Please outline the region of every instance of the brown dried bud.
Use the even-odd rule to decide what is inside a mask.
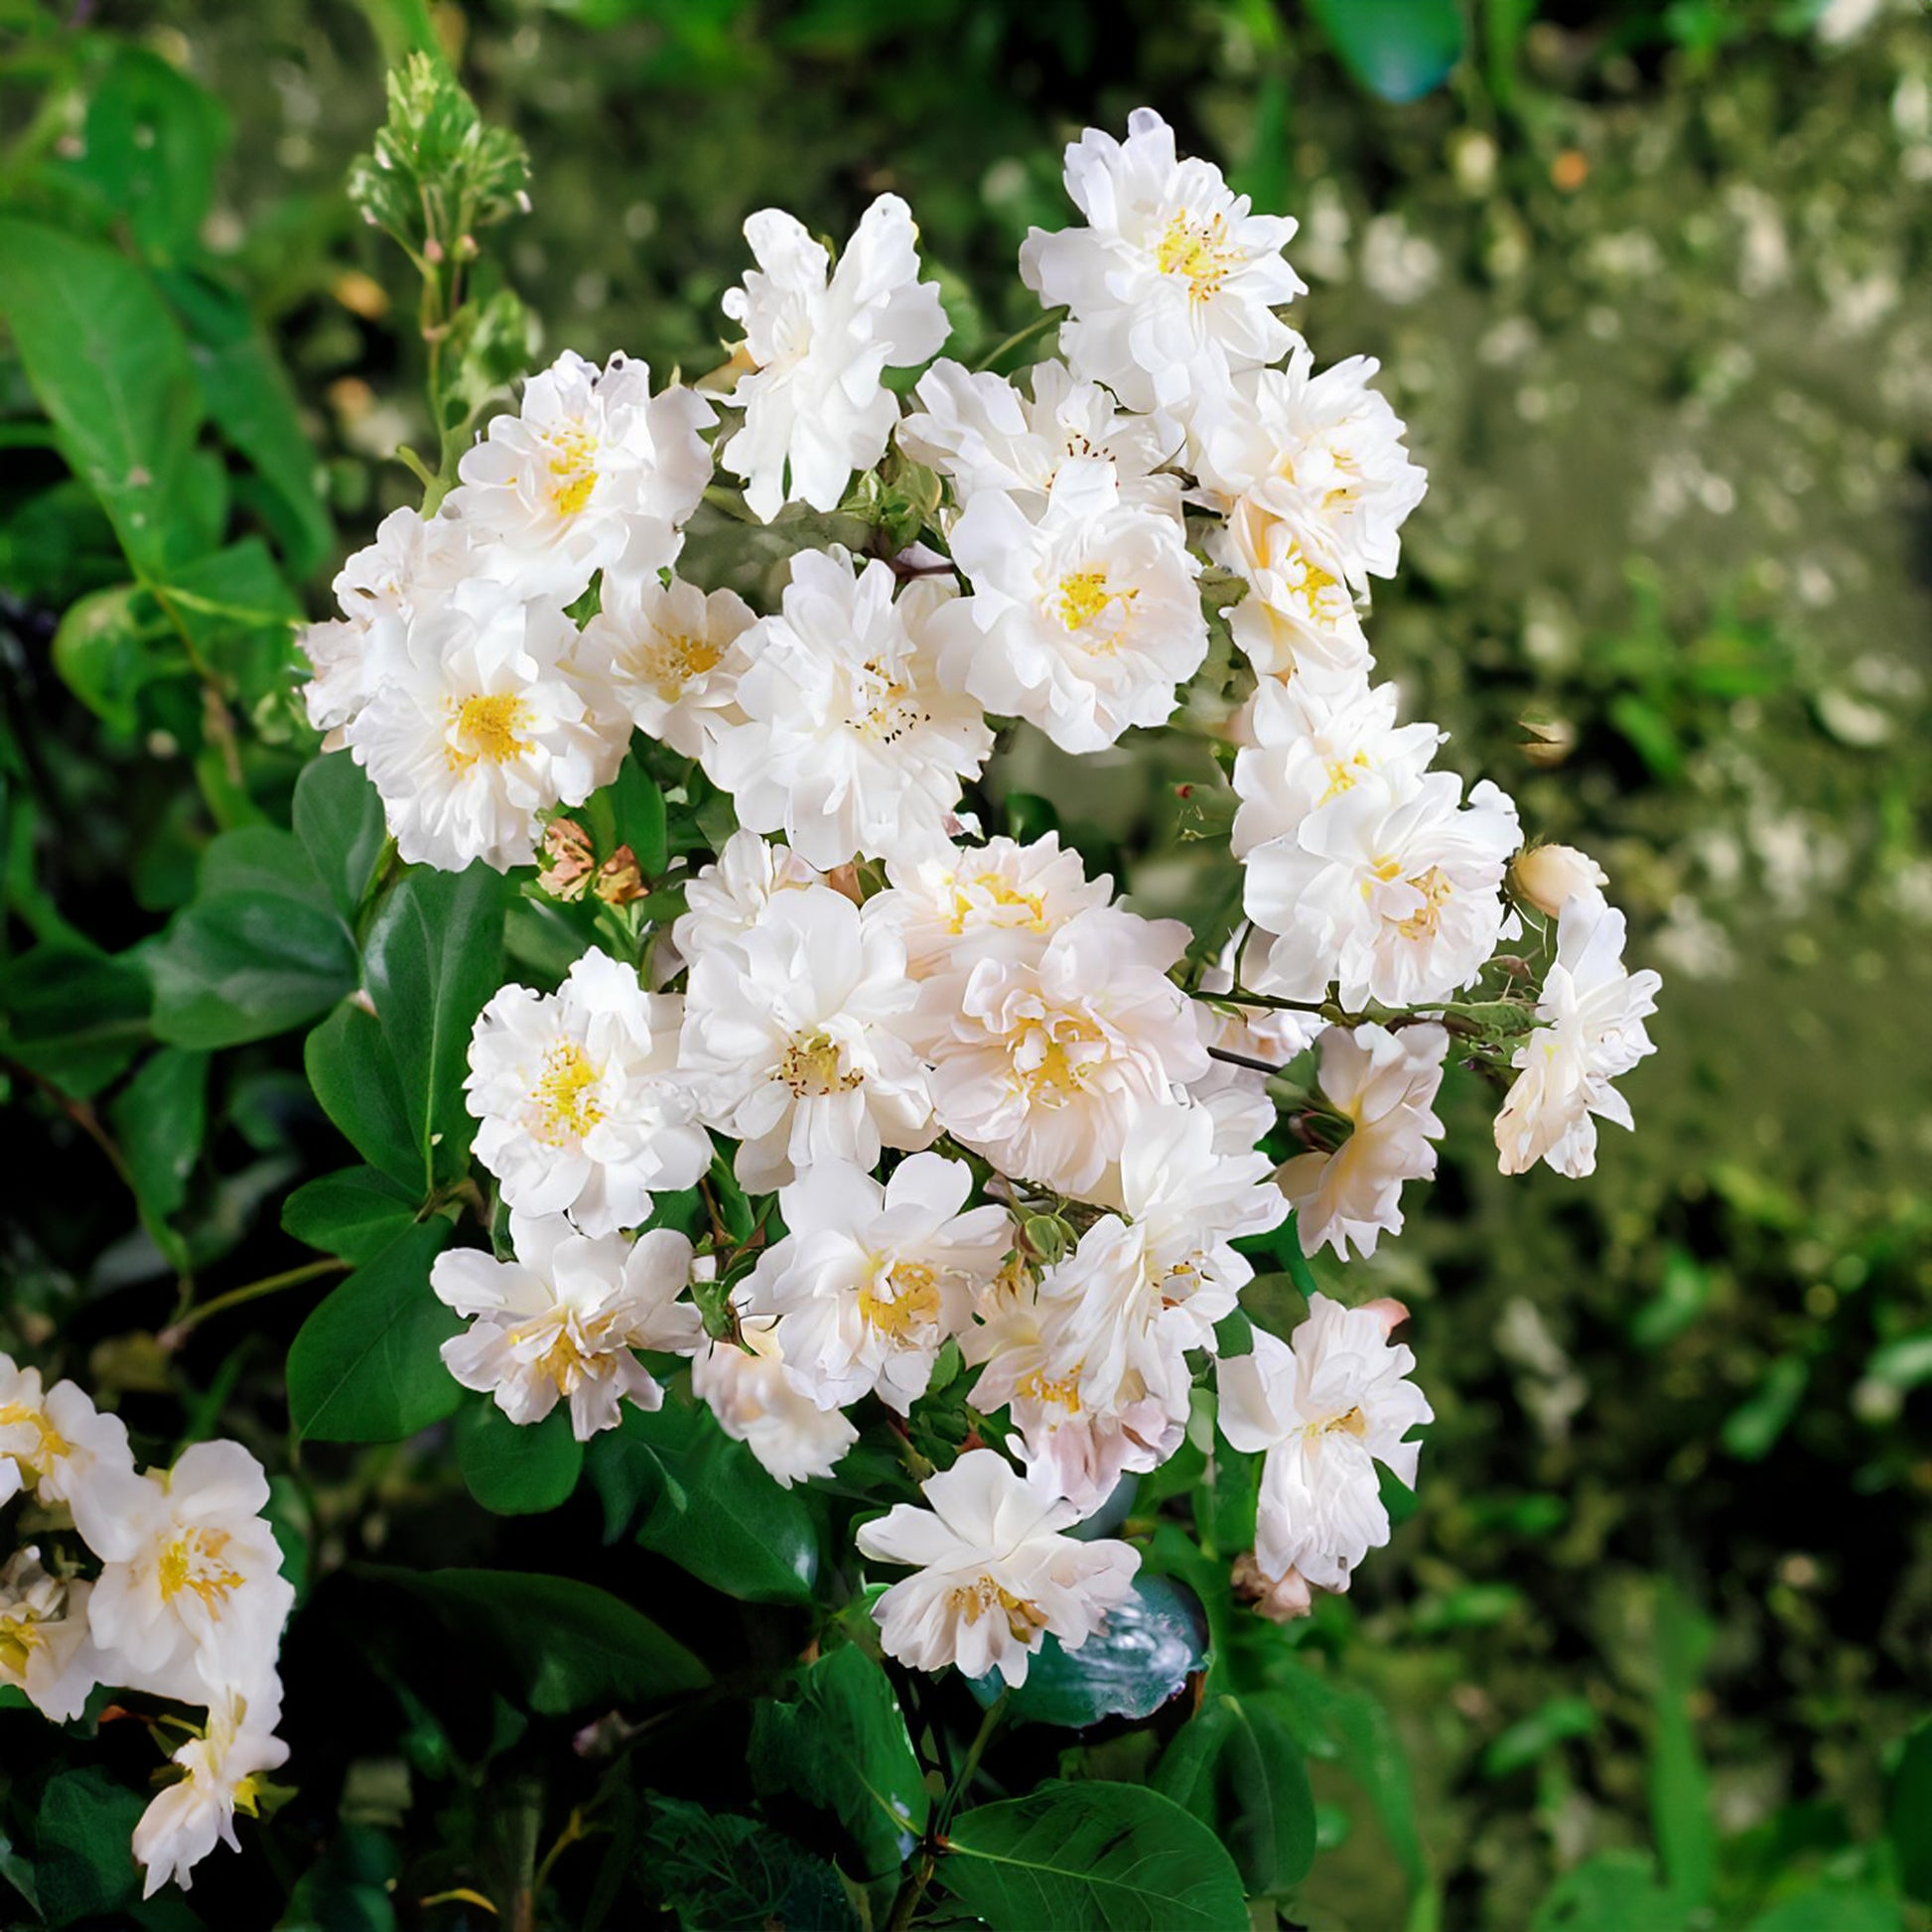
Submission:
[[[1231,1586],[1237,1597],[1253,1604],[1259,1614],[1272,1621],[1285,1624],[1312,1612],[1312,1587],[1292,1566],[1281,1579],[1270,1579],[1261,1568],[1252,1552],[1245,1552],[1236,1558],[1231,1572]]]
[[[619,847],[598,871],[594,888],[595,896],[606,904],[619,905],[629,902],[644,896],[645,887],[639,866],[631,847],[626,844]]]
[[[542,842],[543,860],[536,880],[542,891],[561,900],[572,901],[582,898],[590,885],[595,862],[594,849],[588,833],[574,821],[558,817],[545,826]]]
[[[863,893],[855,863],[849,862],[832,869],[826,874],[826,884],[856,904],[863,903]]]

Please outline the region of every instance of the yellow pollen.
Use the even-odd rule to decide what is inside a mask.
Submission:
[[[1016,1398],[1063,1409],[1069,1414],[1078,1414],[1082,1407],[1078,1392],[1078,1370],[1059,1377],[1048,1377],[1043,1370],[1036,1370],[1016,1383]]]
[[[454,772],[466,771],[481,760],[497,765],[519,756],[528,746],[520,731],[529,721],[529,708],[521,697],[513,693],[474,696],[457,705],[452,701],[453,715],[445,755],[447,767]]]
[[[662,700],[673,703],[691,680],[714,669],[723,656],[723,647],[704,637],[653,630],[639,641],[632,660],[639,680],[653,686]]]
[[[1359,1404],[1343,1414],[1306,1425],[1303,1432],[1306,1439],[1312,1441],[1327,1435],[1346,1434],[1359,1440],[1366,1438],[1368,1423]]]
[[[1026,916],[1019,923],[1034,931],[1045,931],[1044,895],[1022,893],[997,874],[986,872],[967,882],[955,884],[950,928],[955,935],[963,933],[969,918],[989,901],[997,907],[1024,912]]]
[[[555,1041],[545,1053],[542,1072],[529,1099],[538,1119],[530,1131],[549,1146],[562,1146],[580,1140],[606,1117],[597,1091],[603,1073],[576,1040],[565,1038]]]
[[[1370,768],[1370,761],[1366,752],[1358,750],[1351,758],[1345,760],[1334,759],[1327,759],[1328,785],[1318,803],[1324,803],[1353,787],[1359,775]]]
[[[560,518],[573,517],[585,508],[598,481],[597,460],[599,448],[596,438],[580,424],[572,424],[549,433],[546,438],[553,452],[548,466],[551,479],[549,493],[553,509]]]
[[[1018,1597],[1000,1585],[989,1575],[982,1575],[975,1584],[957,1587],[949,1593],[949,1600],[962,1614],[969,1625],[976,1623],[980,1616],[996,1606],[1004,1616],[1014,1640],[1025,1644],[1035,1631],[1045,1628],[1046,1614],[1035,1602]]]
[[[598,1359],[611,1350],[604,1346],[616,1316],[607,1313],[586,1321],[552,1311],[509,1330],[505,1338],[512,1350],[519,1350],[542,1338],[547,1328],[556,1329],[541,1353],[528,1361],[530,1369],[552,1382],[561,1397],[568,1398],[586,1378],[595,1378]]]
[[[1217,214],[1206,221],[1190,221],[1185,212],[1178,212],[1171,218],[1156,251],[1156,266],[1162,274],[1179,273],[1187,282],[1190,302],[1202,302],[1217,296],[1228,275],[1240,265],[1240,254],[1228,245],[1225,216]]]
[[[897,1342],[905,1342],[913,1331],[935,1323],[939,1315],[939,1293],[934,1271],[924,1264],[899,1262],[870,1278],[858,1291],[858,1307],[870,1327]]]
[[[1398,928],[1406,938],[1415,940],[1433,936],[1440,926],[1442,907],[1454,892],[1451,883],[1438,868],[1433,867],[1408,882],[1424,895],[1424,904],[1414,913],[1398,922]]]
[[[227,1593],[239,1587],[243,1579],[221,1559],[230,1539],[227,1533],[215,1530],[192,1530],[164,1547],[158,1563],[159,1586],[163,1599],[170,1602],[185,1589],[196,1595],[208,1610],[218,1617]]]
[[[824,1097],[834,1093],[852,1090],[862,1083],[863,1075],[857,1071],[841,1071],[840,1048],[825,1033],[816,1031],[795,1035],[786,1048],[778,1066],[777,1077],[799,1097]]]
[[[0,1431],[24,1425],[33,1428],[40,1437],[39,1449],[23,1458],[38,1470],[70,1453],[70,1446],[55,1429],[44,1413],[23,1404],[0,1405]]]
[[[41,1618],[31,1608],[16,1614],[0,1615],[0,1681],[18,1681],[25,1677],[33,1651],[47,1641]]]

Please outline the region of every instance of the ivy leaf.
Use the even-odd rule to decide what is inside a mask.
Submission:
[[[516,1425],[487,1397],[467,1402],[459,1413],[454,1435],[458,1463],[473,1496],[484,1508],[501,1515],[535,1514],[561,1506],[574,1490],[584,1462],[584,1447],[574,1438],[568,1406],[561,1403],[537,1425]]]
[[[1152,1786],[1213,1829],[1232,1855],[1247,1892],[1263,1896],[1297,1885],[1309,1872],[1316,1846],[1314,1805],[1304,1756],[1283,1714],[1266,1694],[1243,1697],[1222,1696],[1211,1699],[1174,1737],[1157,1766]]]
[[[755,1786],[761,1796],[788,1790],[838,1816],[861,1850],[868,1882],[898,1871],[927,1826],[929,1800],[899,1703],[882,1666],[855,1645],[846,1645],[801,1671],[796,1698],[787,1701],[761,1700],[755,1710],[749,1759]]]
[[[1060,1932],[1246,1932],[1251,1923],[1235,1864],[1212,1832],[1172,1800],[1141,1787],[1097,1780],[1075,1783],[1049,1779],[1024,1798],[977,1807],[955,1821],[941,1874],[948,1891],[996,1932],[1034,1932],[1048,1925]]]
[[[281,1220],[284,1230],[305,1244],[354,1264],[366,1262],[416,1221],[420,1203],[411,1191],[372,1167],[360,1166],[313,1178],[296,1189],[284,1204]]]
[[[454,1413],[464,1393],[440,1359],[440,1345],[462,1329],[462,1320],[433,1295],[429,1285],[430,1265],[451,1236],[450,1223],[438,1217],[408,1228],[340,1285],[310,1314],[291,1344],[286,1368],[290,1415],[297,1434],[312,1441],[396,1442]]]
[[[462,1085],[472,1031],[481,1009],[501,984],[503,923],[509,891],[503,878],[479,862],[461,873],[413,871],[389,894],[367,937],[363,958],[367,987],[397,1071],[410,1140],[420,1162],[419,1174],[426,1187],[463,1174],[476,1124],[464,1104]]]
[[[536,1714],[560,1717],[592,1706],[648,1702],[704,1688],[711,1679],[705,1664],[651,1620],[609,1592],[566,1577],[483,1570],[447,1569],[424,1572],[356,1564],[354,1575],[410,1593],[435,1611],[456,1641],[483,1654]]]

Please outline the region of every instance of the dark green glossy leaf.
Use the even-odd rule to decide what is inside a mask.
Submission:
[[[1886,1798],[1886,1829],[1898,1863],[1899,1883],[1909,1898],[1932,1905],[1932,1720],[1926,1720],[1909,1734],[1888,1783]]]
[[[574,1490],[584,1462],[584,1447],[573,1436],[568,1405],[561,1404],[536,1425],[515,1425],[491,1400],[474,1396],[460,1409],[454,1434],[458,1462],[472,1495],[486,1509],[502,1515],[534,1514],[560,1506]]]
[[[612,787],[612,802],[618,838],[631,848],[644,879],[651,880],[663,874],[668,862],[668,833],[666,807],[662,791],[633,759],[625,759]]]
[[[1457,0],[1311,0],[1311,8],[1339,59],[1358,82],[1385,100],[1404,103],[1421,97],[1445,80],[1462,53],[1465,27]]]
[[[293,828],[338,912],[345,919],[354,919],[387,836],[380,798],[364,772],[345,754],[311,759],[296,782],[293,805]]]
[[[644,1703],[703,1688],[711,1679],[704,1663],[644,1615],[609,1592],[566,1577],[495,1571],[454,1569],[420,1572],[377,1566],[356,1566],[355,1575],[407,1592],[433,1608],[459,1641],[483,1653],[529,1708],[540,1715],[561,1716],[597,1706]]]
[[[325,1112],[363,1158],[418,1198],[425,1192],[423,1169],[402,1098],[400,1077],[378,1021],[357,1006],[345,1003],[311,1033],[305,1042],[304,1063],[309,1082]]]
[[[5,980],[7,1051],[69,1097],[87,1099],[123,1071],[150,1035],[148,1017],[153,991],[147,974],[136,962],[77,945],[52,942],[34,947],[11,962]]]
[[[760,1701],[755,1712],[749,1761],[756,1789],[763,1796],[787,1790],[834,1813],[859,1845],[867,1880],[897,1872],[925,1829],[930,1804],[901,1710],[883,1667],[857,1646],[847,1644],[804,1669],[794,1699]]]
[[[129,558],[143,571],[154,572],[201,549],[203,533],[181,511],[201,410],[182,332],[142,270],[109,247],[80,240],[34,221],[0,217],[0,306],[37,396],[53,421],[69,468],[96,492]]]
[[[1089,1637],[1079,1649],[1067,1652],[1050,1633],[1030,1663],[1026,1683],[1013,1693],[1008,1708],[1014,1719],[1077,1729],[1111,1717],[1146,1719],[1182,1690],[1190,1674],[1205,1668],[1207,1629],[1199,1599],[1186,1585],[1166,1576],[1138,1575],[1130,1598],[1108,1614],[1105,1628]],[[998,1672],[969,1682],[974,1696],[984,1709],[991,1706],[1005,1686]]]
[[[270,1036],[305,1023],[355,989],[358,967],[352,939],[334,912],[305,904],[281,892],[226,892],[194,901],[180,913],[146,956],[154,986],[154,1032],[167,1042],[190,1047],[219,1047]]]
[[[823,1859],[812,1857],[789,1838],[750,1818],[717,1811],[713,1806],[662,1796],[652,1796],[642,1862],[652,1890],[675,1917],[681,1932],[771,1932],[771,1928],[797,1928],[799,1932],[859,1932],[862,1924],[838,1870]]]
[[[118,586],[93,592],[71,605],[62,619],[51,647],[55,668],[71,691],[113,731],[125,737],[133,735],[139,722],[138,701],[142,690],[154,679],[184,667],[186,660],[178,648],[170,648],[165,629],[146,595],[136,586]]]
[[[374,1168],[362,1166],[316,1177],[296,1189],[285,1202],[281,1218],[285,1231],[308,1245],[355,1264],[369,1260],[416,1220],[420,1202],[412,1192]]]
[[[1315,1849],[1314,1806],[1303,1752],[1282,1710],[1267,1694],[1212,1697],[1175,1736],[1157,1766],[1152,1786],[1212,1828],[1231,1854],[1247,1890],[1253,1894],[1271,1894],[1299,1883],[1309,1872]]]
[[[144,1217],[159,1242],[166,1246],[166,1225],[186,1201],[188,1178],[198,1162],[206,1129],[208,1055],[165,1047],[151,1056],[113,1103],[111,1119]]]
[[[955,1820],[940,1875],[947,1889],[996,1932],[1249,1932],[1250,1920],[1236,1867],[1212,1832],[1172,1800],[1144,1788],[1102,1781],[1070,1783],[1051,1779],[1024,1798],[978,1807]]]
[[[130,1850],[131,1833],[144,1808],[144,1796],[112,1780],[104,1770],[89,1766],[54,1776],[41,1796],[36,1831],[36,1878],[41,1909],[49,1925],[63,1925],[108,1913],[125,1903],[139,1887],[140,1873]]]
[[[502,931],[509,891],[503,877],[477,863],[461,874],[433,871],[410,872],[389,894],[369,932],[363,953],[367,988],[398,1073],[402,1102],[426,1186],[463,1173],[476,1124],[464,1105],[462,1086],[472,1031],[480,1010],[502,982]]]
[[[299,1436],[326,1441],[382,1442],[399,1440],[454,1413],[464,1393],[440,1360],[439,1346],[462,1329],[462,1320],[436,1298],[428,1285],[431,1263],[450,1238],[450,1223],[438,1217],[405,1230],[332,1292],[308,1316],[290,1348],[286,1372],[291,1419]]]

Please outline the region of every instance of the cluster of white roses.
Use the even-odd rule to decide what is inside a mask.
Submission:
[[[186,1449],[170,1469],[137,1472],[124,1426],[67,1380],[45,1388],[40,1373],[0,1354],[0,1507],[22,1497],[46,1542],[23,1544],[0,1569],[0,1684],[16,1687],[52,1722],[70,1723],[101,1684],[203,1709],[200,1725],[171,1716],[154,1721],[180,1773],[151,1801],[133,1836],[133,1855],[146,1867],[148,1896],[172,1878],[187,1886],[191,1868],[223,1841],[234,1846],[233,1813],[255,1813],[262,1775],[283,1763],[288,1747],[273,1733],[280,1718],[279,1643],[295,1592],[280,1574],[281,1552],[265,1519],[269,1486],[258,1460],[231,1441],[205,1442]]]
[[[565,354],[463,460],[458,486],[431,520],[398,511],[339,580],[344,620],[308,637],[318,727],[338,733],[380,791],[403,858],[503,868],[530,863],[554,808],[579,805],[618,772],[634,727],[701,765],[740,827],[633,960],[592,951],[553,995],[506,987],[479,1019],[469,1055],[478,1152],[511,1212],[513,1260],[457,1252],[436,1265],[434,1286],[472,1325],[445,1348],[453,1374],[532,1423],[566,1402],[577,1436],[664,1397],[635,1351],[691,1358],[691,1382],[781,1484],[830,1474],[873,1394],[902,1418],[950,1343],[1015,1461],[975,1440],[901,1507],[860,1532],[864,1554],[915,1569],[877,1605],[888,1650],[1014,1681],[1045,1631],[1072,1648],[1124,1597],[1139,1558],[1122,1542],[1061,1534],[1179,1447],[1197,1367],[1254,1270],[1237,1246],[1295,1208],[1303,1249],[1368,1252],[1400,1224],[1402,1181],[1433,1173],[1433,1107],[1452,1038],[1517,1074],[1496,1129],[1504,1170],[1593,1165],[1594,1116],[1629,1123],[1610,1081],[1647,1052],[1655,974],[1627,975],[1599,873],[1579,855],[1544,847],[1516,860],[1524,904],[1557,917],[1557,950],[1537,1003],[1494,1037],[1459,1003],[1504,939],[1521,935],[1508,875],[1520,838],[1513,803],[1430,767],[1444,735],[1400,722],[1362,624],[1368,580],[1394,570],[1401,524],[1424,492],[1362,357],[1317,370],[1277,309],[1303,290],[1282,253],[1294,223],[1252,212],[1159,118],[1136,112],[1126,143],[1089,131],[1065,157],[1084,225],[1033,233],[1021,254],[1027,284],[1064,314],[1060,359],[1016,380],[933,360],[904,415],[881,375],[927,362],[944,345],[937,289],[918,281],[915,229],[895,197],[875,202],[837,263],[789,216],[769,209],[746,223],[758,267],[725,299],[746,338],[710,387],[737,417],[716,447],[762,520],[845,502],[855,471],[923,464],[943,483],[932,547],[800,548],[776,610],[675,576],[684,528],[712,481],[715,405]],[[1072,754],[1112,747],[1130,727],[1160,726],[1203,665],[1224,617],[1252,687],[1234,724],[1247,929],[1188,983],[1188,932],[1118,904],[1054,837],[979,840],[962,792],[995,744],[994,718],[1025,721]],[[1376,1462],[1410,1481],[1428,1410],[1378,1310],[1313,1298],[1308,1322],[1218,1364],[1227,1440],[1266,1455],[1256,1562],[1279,1602],[1346,1587],[1354,1564],[1388,1537]],[[746,1245],[645,1228],[658,1195],[701,1185],[722,1136],[762,1214]],[[1257,1145],[1277,1128],[1272,1072],[1312,1048],[1292,1126],[1306,1152],[1281,1167]]]

